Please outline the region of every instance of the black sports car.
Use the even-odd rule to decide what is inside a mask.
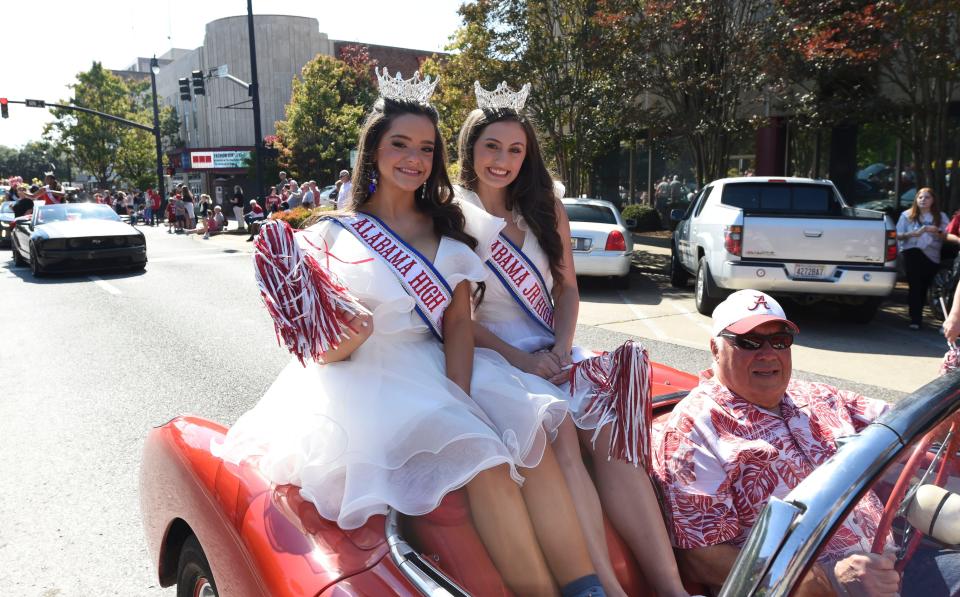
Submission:
[[[147,262],[145,238],[142,232],[123,222],[113,210],[104,205],[84,203],[43,205],[36,207],[31,215],[16,219],[12,239],[12,251],[16,266],[29,264],[34,275],[39,276],[48,271],[83,270],[106,268],[126,268],[142,270]]]

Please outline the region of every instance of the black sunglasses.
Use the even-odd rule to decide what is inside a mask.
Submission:
[[[766,341],[774,350],[784,350],[792,345],[794,341],[794,334],[789,332],[781,332],[770,334],[759,334],[755,333],[737,334],[730,332],[721,332],[718,336],[732,340],[734,345],[739,348],[744,350],[753,351],[760,349]]]

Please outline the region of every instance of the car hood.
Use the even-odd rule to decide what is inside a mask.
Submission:
[[[97,236],[123,236],[140,235],[139,231],[125,223],[106,220],[76,220],[72,221],[64,221],[52,222],[38,226],[35,231],[42,232],[51,238],[90,237]]]

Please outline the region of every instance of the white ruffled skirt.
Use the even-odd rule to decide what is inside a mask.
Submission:
[[[348,530],[362,526],[371,515],[386,513],[388,505],[407,515],[422,515],[436,508],[443,496],[466,483],[483,470],[507,463],[516,482],[523,482],[517,467],[535,467],[568,409],[555,386],[538,377],[519,372],[493,351],[476,349],[470,397],[446,377],[442,345],[421,334],[409,334],[409,338],[390,337],[388,342],[375,333],[347,361],[303,367],[294,359],[253,409],[243,415],[228,432],[224,442],[211,447],[215,454],[234,463],[258,455],[260,469],[272,483],[298,485],[304,498],[314,503],[321,515]]]

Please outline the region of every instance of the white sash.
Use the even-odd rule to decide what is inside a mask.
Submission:
[[[554,310],[551,294],[541,273],[527,256],[501,232],[490,246],[490,257],[485,264],[491,269],[501,283],[529,317],[550,333],[554,335]]]
[[[348,231],[371,250],[394,274],[405,290],[415,301],[415,310],[428,326],[437,339],[442,342],[442,318],[446,308],[451,304],[453,293],[446,281],[429,260],[395,234],[385,223],[371,214],[360,213],[354,216],[344,216],[337,218],[328,218]]]

